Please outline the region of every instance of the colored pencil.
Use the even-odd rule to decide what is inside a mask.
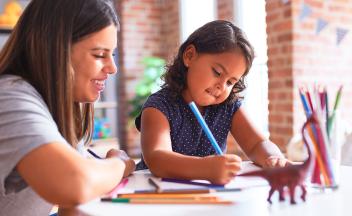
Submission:
[[[315,129],[314,125],[311,125],[308,130],[312,143],[313,142],[315,153],[316,151],[316,159],[319,165],[320,170],[322,174],[324,181],[325,184],[329,184],[329,180],[327,172],[326,164],[324,162],[322,158],[322,154],[321,153],[320,148],[317,142],[318,142],[317,137],[313,131],[315,130]]]
[[[162,190],[162,192],[160,193],[155,193],[157,192],[153,189],[154,190],[136,190],[135,193],[138,194],[203,194],[219,192],[236,192],[241,191],[244,189],[242,188],[214,188],[204,189],[201,188],[197,189],[174,189]]]
[[[212,192],[212,191],[213,190],[204,188],[205,189],[199,188],[201,189],[172,189],[162,190],[161,193],[157,193],[160,194],[204,194]],[[155,190],[136,190],[135,193],[144,194],[155,194]]]
[[[339,107],[342,92],[343,86],[340,86],[340,87],[336,95],[333,111],[332,111],[331,115],[328,120],[328,135],[330,139],[331,136],[331,131],[332,127],[335,117],[335,113],[338,108],[338,105]]]
[[[165,182],[169,182],[176,183],[192,185],[203,186],[211,188],[224,188],[224,185],[216,184],[206,183],[200,182],[196,182],[188,180],[177,179],[169,178],[162,178],[161,181]]]
[[[329,103],[327,90],[328,89],[324,88],[325,102],[325,106],[326,104],[325,108],[326,114],[325,112],[326,116],[325,118],[326,122],[326,129],[328,132],[328,136],[330,136],[329,133]]]
[[[129,180],[127,179],[129,178],[126,178],[122,179],[120,183],[107,195],[111,197],[116,197],[119,191],[126,186]]]
[[[223,200],[203,200],[183,199],[149,199],[131,198],[102,198],[101,201],[105,202],[122,203],[141,204],[231,204],[235,203],[233,201]]]
[[[305,94],[302,87],[301,89],[300,87],[299,92],[299,93],[301,100],[305,113],[305,114],[308,119],[311,114],[310,108],[309,108],[306,97],[305,98]]]
[[[193,101],[189,103],[189,107],[190,107],[195,116],[205,133],[211,144],[215,150],[217,155],[223,155],[223,153],[216,140],[209,128],[202,116],[197,107],[195,103]]]
[[[207,200],[212,199],[210,200],[218,199],[218,197],[216,196],[211,196],[207,194],[136,194],[133,193],[129,194],[119,194],[118,197],[121,198],[154,198],[162,199],[160,198],[171,199],[196,199]]]
[[[334,111],[337,110],[338,107],[340,102],[341,95],[343,87],[344,86],[340,86],[340,87],[337,93],[334,106]]]

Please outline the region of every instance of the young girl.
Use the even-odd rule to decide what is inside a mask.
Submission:
[[[230,22],[218,20],[205,24],[193,33],[189,37],[181,46],[177,55],[172,64],[168,66],[164,79],[165,83],[161,90],[151,95],[143,106],[141,115],[136,119],[136,126],[141,132],[141,141],[143,156],[141,162],[137,165],[137,169],[149,168],[155,176],[188,179],[205,179],[213,183],[222,184],[228,183],[241,168],[241,159],[234,154],[214,155],[215,151],[206,136],[188,105],[192,101],[194,101],[223,151],[225,152],[228,133],[230,132],[250,159],[261,166],[285,166],[286,160],[277,146],[265,138],[250,122],[241,106],[241,101],[237,94],[245,89],[244,79],[249,72],[254,56],[252,47],[245,37],[242,31]]]
[[[82,157],[75,149],[80,140],[89,142],[92,132],[93,102],[97,100],[104,87],[105,80],[117,70],[114,62],[113,53],[117,44],[117,32],[119,25],[112,1],[105,0],[32,0],[26,8],[0,54],[0,211],[7,215],[48,215],[53,205],[57,204],[61,207],[76,205],[108,193],[119,183],[122,177],[130,174],[134,168],[134,162],[121,151],[112,150],[108,152],[107,159],[99,160]]]

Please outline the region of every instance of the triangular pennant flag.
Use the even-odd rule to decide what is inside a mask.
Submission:
[[[301,12],[299,17],[299,21],[301,21],[307,17],[312,13],[312,10],[310,6],[304,3],[302,3]]]
[[[328,24],[329,23],[325,20],[320,18],[317,20],[316,33],[317,34],[319,34]]]
[[[343,39],[344,39],[348,32],[348,29],[341,28],[337,28],[336,31],[337,40],[336,41],[338,46],[340,44]]]
[[[281,0],[283,4],[285,4],[289,3],[290,0]]]

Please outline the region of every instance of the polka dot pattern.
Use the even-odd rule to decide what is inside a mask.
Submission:
[[[165,89],[161,89],[161,90],[151,95],[143,106],[142,110],[148,107],[152,107],[161,111],[168,119],[170,126],[170,135],[172,143],[172,147],[173,151],[186,155],[202,157],[215,154],[215,151],[212,146],[206,135],[203,131],[196,118],[186,102],[185,102],[181,96],[176,99],[171,99],[169,90]],[[237,111],[241,104],[241,100],[237,100],[234,104],[222,104],[205,107],[203,117],[208,125],[219,145],[222,150],[226,151],[226,144],[227,136],[230,130],[232,118],[233,114]],[[145,169],[149,168],[145,164],[143,158],[137,165],[137,169]],[[140,127],[141,116],[138,116],[135,121],[138,131]]]

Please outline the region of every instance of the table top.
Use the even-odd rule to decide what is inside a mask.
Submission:
[[[352,167],[344,166],[340,166],[340,182],[338,190],[326,189],[324,190],[308,187],[307,201],[303,202],[299,197],[301,193],[300,187],[296,187],[297,205],[290,205],[288,195],[285,202],[279,202],[277,191],[272,198],[273,204],[269,204],[266,200],[268,195],[269,187],[265,180],[259,178],[237,177],[226,187],[241,187],[245,189],[237,192],[227,192],[215,193],[219,196],[235,202],[230,205],[219,205],[189,204],[185,205],[175,204],[139,204],[117,203],[102,202],[99,200],[95,200],[83,205],[78,206],[74,208],[60,210],[59,215],[126,215],[132,216],[151,215],[155,216],[160,215],[191,215],[189,216],[200,215],[204,216],[213,215],[243,215],[250,216],[259,215],[264,216],[269,215],[273,216],[290,215],[295,216],[314,215],[325,216],[349,215],[352,210],[352,205],[349,199],[349,195],[352,194]],[[147,183],[147,178],[152,175],[147,172],[135,172],[129,179],[129,183],[125,190],[128,191],[134,189],[150,189],[151,186]],[[253,168],[249,166],[244,169],[246,171]]]

